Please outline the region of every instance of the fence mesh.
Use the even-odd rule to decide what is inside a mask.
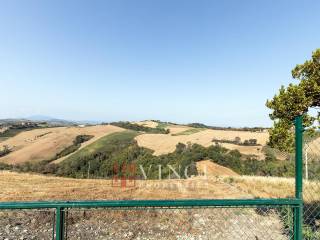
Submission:
[[[46,210],[1,210],[0,215],[0,240],[28,240],[53,239],[54,231],[55,213],[54,209]]]
[[[304,164],[303,170],[304,184],[303,194],[304,198],[304,225],[303,229],[304,239],[309,240],[320,240],[320,137],[318,133],[314,136],[310,136],[305,132],[304,139],[304,154],[303,158]]]
[[[144,208],[116,209],[83,210],[75,209],[65,209],[66,221],[66,239],[72,240],[79,239],[111,239],[115,240],[119,239],[137,239],[160,240],[164,239],[185,240],[189,239],[198,240],[202,239],[219,240],[223,239],[228,240],[242,239],[247,240],[278,239],[276,240],[293,239],[293,207],[285,206],[272,207],[268,206],[262,207],[223,208],[167,208]]]

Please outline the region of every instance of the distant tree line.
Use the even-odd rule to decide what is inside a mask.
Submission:
[[[2,157],[9,154],[12,150],[6,145],[2,147],[4,148],[1,150],[0,151],[0,157]]]
[[[8,128],[4,131],[0,133],[0,137],[12,137],[23,131],[32,130],[38,128],[40,128],[39,124],[35,122],[14,122],[16,123],[12,123],[8,124],[8,123],[2,125],[3,127],[7,127]]]
[[[169,133],[169,129],[161,128],[153,128],[137,124],[125,121],[122,121],[118,122],[111,122],[110,125],[112,125],[127,129],[137,131],[141,131],[149,133],[170,134]]]
[[[242,142],[240,137],[236,137],[234,140],[220,139],[215,139],[215,137],[212,141],[212,142],[219,143],[229,143],[242,146],[260,146],[262,145],[257,143],[257,139],[251,139],[245,140]]]
[[[267,129],[268,128],[260,127],[244,127],[240,128],[230,127],[224,127],[210,126],[200,123],[189,123],[191,124],[187,124],[187,126],[195,128],[206,128],[216,130],[224,130],[229,131],[227,130],[242,131],[261,132]]]

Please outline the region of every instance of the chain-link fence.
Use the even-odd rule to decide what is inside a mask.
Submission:
[[[166,240],[169,239],[176,240],[180,239],[209,240],[219,240],[223,239],[228,240],[243,239],[247,240],[266,239],[293,239],[293,212],[292,207],[288,206],[250,206],[252,207],[210,208],[206,207],[194,208],[148,208],[112,209],[104,210],[102,209],[92,210],[70,209],[65,211],[66,218],[65,225],[65,239],[73,240],[80,239],[108,239],[112,240],[133,239]]]
[[[304,165],[303,169],[304,187],[303,191],[304,203],[304,226],[303,231],[304,235],[304,239],[311,240],[316,240],[320,239],[320,134],[318,133],[310,135],[307,131],[304,135],[303,155],[303,159]]]
[[[270,239],[285,240],[294,239],[294,223],[292,206],[269,206],[220,207],[199,207],[169,208],[165,207],[157,208],[148,207],[146,208],[138,208],[105,209],[101,208],[95,209],[82,209],[72,208],[63,210],[65,218],[63,226],[63,239],[70,240],[90,240],[94,239],[101,240],[135,239],[162,240],[168,239],[177,240],[184,240],[189,239],[200,240],[218,240],[222,239],[229,240],[239,239],[250,240],[257,240]],[[0,226],[0,240],[30,240],[55,239],[56,235],[55,226],[55,212],[52,210],[41,210],[7,211],[1,211]]]

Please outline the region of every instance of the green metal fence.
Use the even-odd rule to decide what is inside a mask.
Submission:
[[[31,224],[38,225],[39,231],[37,236],[32,236],[28,229],[24,229],[22,235],[10,236],[10,226],[0,221],[0,235],[0,239],[54,239],[58,240],[69,239],[182,239],[270,239],[292,239],[296,240],[307,239],[320,239],[317,232],[320,206],[319,202],[309,201],[305,206],[305,215],[303,215],[303,187],[302,183],[303,175],[303,136],[302,117],[297,117],[295,121],[296,140],[295,175],[295,196],[291,198],[277,199],[221,199],[167,200],[137,200],[103,201],[25,202],[0,202],[0,220],[2,216],[13,221],[17,217],[13,213],[18,209],[31,218],[30,222],[20,222],[18,226]],[[320,190],[316,184],[310,184],[311,180],[306,185],[304,196],[313,196],[312,190]]]

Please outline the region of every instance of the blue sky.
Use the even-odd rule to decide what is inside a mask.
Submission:
[[[271,98],[282,84],[286,85],[291,81],[291,69],[298,63],[302,63],[311,56],[311,52],[320,46],[320,31],[319,1],[236,1],[139,0],[73,1],[29,1],[1,0],[0,5],[0,109],[0,118],[21,117],[42,114],[66,119],[111,121],[120,120],[157,119],[182,123],[193,122],[201,122],[212,125],[231,126],[269,126],[268,110],[265,106],[266,99]]]

